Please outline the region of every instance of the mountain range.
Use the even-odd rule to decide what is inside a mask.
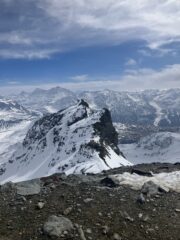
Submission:
[[[96,108],[108,108],[111,112],[113,122],[132,125],[137,125],[150,126],[163,128],[180,127],[180,89],[174,89],[159,91],[161,90],[149,90],[138,92],[121,92],[109,90],[95,91],[94,92],[86,91],[77,94],[73,92],[66,89],[59,87],[48,90],[36,89],[32,92],[23,92],[10,97],[15,100],[20,104],[28,109],[35,110],[44,113],[50,113],[55,112],[67,107],[74,105],[78,99],[83,99],[88,102],[91,107]]]
[[[104,170],[126,164],[148,162],[175,162],[179,161],[177,148],[179,141],[180,115],[180,89],[174,89],[160,91],[158,90],[148,90],[140,92],[121,92],[106,90],[92,92],[86,91],[79,93],[75,93],[66,89],[58,87],[48,90],[37,89],[32,92],[23,92],[19,94],[9,96],[9,98],[0,97],[0,121],[1,125],[0,140],[1,147],[0,151],[1,175],[1,181],[5,181],[9,179],[16,181],[17,179],[22,180],[51,174],[55,172],[80,173],[98,172]],[[104,127],[94,135],[95,127],[100,122],[102,126],[103,115],[106,119],[106,123]],[[70,119],[74,119],[73,125],[69,124]],[[105,153],[106,157],[102,156],[102,152]],[[81,101],[79,105],[79,99],[85,99]],[[109,134],[111,130],[113,137]],[[116,130],[120,136],[117,137]],[[121,150],[118,150],[118,143]],[[112,125],[112,121],[116,129]]]
[[[44,114],[49,113],[53,113],[58,111],[62,109],[73,105],[77,102],[77,98],[76,94],[66,89],[60,87],[56,87],[51,89],[47,90],[37,88],[32,92],[24,92],[24,91],[19,94],[11,95],[10,97],[15,100],[20,104],[28,109],[34,110],[36,111]]]

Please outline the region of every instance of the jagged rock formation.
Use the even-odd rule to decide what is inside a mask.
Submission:
[[[1,173],[0,180],[2,182],[11,180],[12,181],[19,181],[50,175],[57,172],[65,172],[66,174],[77,173],[96,173],[113,168],[119,167],[123,165],[131,165],[122,155],[117,145],[118,141],[117,134],[112,124],[110,113],[107,109],[99,110],[92,110],[82,99],[78,104],[53,114],[48,115],[35,122],[31,129],[28,132],[22,144],[11,157],[8,163],[1,165],[0,172]]]

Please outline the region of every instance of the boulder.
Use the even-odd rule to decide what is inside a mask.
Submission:
[[[33,180],[17,183],[16,182],[15,186],[17,194],[24,196],[33,195],[39,194],[41,190],[41,183],[40,179],[35,179]]]
[[[111,188],[114,188],[118,186],[118,185],[115,181],[115,180],[108,176],[109,177],[106,177],[99,182],[104,186]]]
[[[153,177],[153,173],[149,171],[144,171],[137,169],[133,168],[131,171],[131,174],[135,173],[136,174],[142,176]]]
[[[147,183],[146,181],[142,187],[141,192],[146,195],[149,196],[154,196],[160,193],[164,192],[168,192],[170,190],[166,188],[158,185],[152,181],[148,181]]]
[[[60,237],[63,233],[64,231],[68,231],[68,232],[72,230],[73,229],[73,225],[71,221],[69,219],[62,216],[57,216],[53,215],[49,217],[47,222],[44,224],[43,231],[46,234],[51,237]]]

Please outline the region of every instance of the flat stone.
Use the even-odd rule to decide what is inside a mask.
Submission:
[[[24,196],[33,195],[39,194],[41,190],[41,183],[40,179],[36,179],[32,180],[19,183],[16,183],[15,186],[17,194]]]
[[[44,233],[51,237],[52,236],[59,237],[66,231],[70,232],[73,228],[73,225],[71,221],[69,219],[62,216],[57,216],[53,215],[49,217],[47,222],[44,225],[43,229]]]

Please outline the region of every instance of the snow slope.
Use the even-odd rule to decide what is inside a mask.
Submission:
[[[120,144],[119,146],[122,151],[128,160],[132,162],[134,164],[144,163],[159,162],[166,162],[173,163],[180,162],[180,133],[162,132],[158,133],[154,133],[143,138],[137,143],[129,144]]]
[[[19,104],[17,102],[10,99],[7,99],[3,97],[0,97],[0,162],[1,164],[8,161],[8,159],[12,154],[15,150],[18,144],[20,144],[23,140],[30,125],[33,120],[37,118],[37,116],[35,113],[31,112]]]
[[[79,173],[96,173],[113,168],[119,167],[123,165],[132,165],[121,154],[117,146],[118,141],[117,134],[112,124],[111,117],[108,110],[92,110],[87,103],[82,100],[79,104],[58,112],[54,114],[48,115],[37,121],[28,132],[22,144],[9,159],[9,163],[1,165],[1,171],[0,182],[14,181],[14,182],[41,177],[53,174],[57,172],[65,172],[66,174]]]
[[[28,121],[22,121],[21,123],[17,124],[16,125],[5,129],[1,129],[0,132],[0,164],[7,162],[10,156],[14,153],[17,148],[22,142],[23,141],[28,130],[32,123],[31,119],[30,121],[26,120]]]
[[[0,129],[5,129],[12,126],[17,124],[23,121],[26,121],[35,116],[36,114],[27,110],[27,109],[22,106],[15,101],[1,97],[0,98]]]
[[[164,173],[154,174],[152,177],[142,176],[135,174],[131,174],[127,172],[123,173],[124,174],[111,175],[110,177],[121,185],[127,185],[131,186],[132,189],[137,190],[141,190],[141,189],[145,182],[151,181],[158,185],[159,186],[167,190],[168,191],[174,191],[180,193],[180,171],[175,171],[177,172]]]

